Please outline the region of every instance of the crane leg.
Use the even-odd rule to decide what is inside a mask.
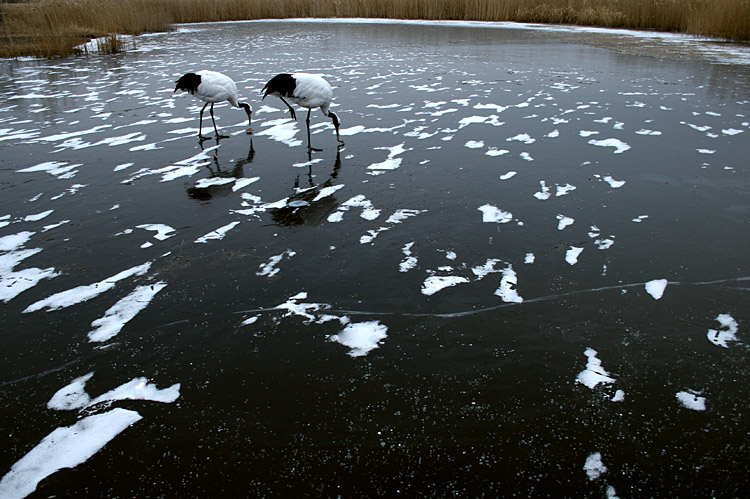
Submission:
[[[208,139],[208,137],[206,137],[202,136],[202,126],[203,114],[205,110],[205,109],[208,105],[208,103],[206,103],[203,107],[200,112],[199,128],[199,132],[198,136],[200,141],[202,141]]]
[[[217,140],[221,138],[227,138],[228,136],[219,134],[215,121],[213,110],[214,104],[212,103],[211,105],[210,112]]]
[[[322,151],[322,149],[313,148],[311,145],[311,141],[310,122],[311,109],[309,107],[308,110],[306,121],[307,128],[308,146],[308,151]]]

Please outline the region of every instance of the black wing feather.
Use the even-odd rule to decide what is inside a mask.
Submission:
[[[283,97],[292,97],[296,88],[296,79],[290,74],[283,73],[275,76],[263,87],[262,91],[265,91],[263,98],[272,94],[277,94]]]
[[[190,72],[180,77],[176,83],[175,91],[182,90],[194,95],[198,88],[201,83],[201,76],[195,73]]]

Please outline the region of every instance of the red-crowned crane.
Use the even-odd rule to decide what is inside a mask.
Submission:
[[[194,72],[187,73],[178,79],[174,92],[182,90],[193,95],[206,103],[200,111],[199,136],[200,141],[210,138],[202,136],[202,125],[203,113],[206,107],[211,103],[210,112],[217,140],[228,136],[219,134],[214,117],[213,108],[215,103],[228,101],[232,106],[245,109],[248,119],[248,128],[245,133],[252,134],[251,123],[252,107],[248,104],[240,101],[235,83],[230,77],[218,72],[207,70],[202,70]]]
[[[310,146],[310,114],[312,109],[319,107],[324,116],[330,117],[335,128],[337,141],[343,146],[344,142],[340,139],[339,131],[340,123],[337,115],[329,110],[333,94],[331,86],[324,78],[319,75],[300,73],[288,74],[284,73],[274,76],[263,88],[264,93],[263,99],[270,95],[277,96],[286,104],[289,109],[292,119],[296,120],[296,113],[285,98],[300,106],[308,109],[306,122],[307,126],[308,150],[321,151]]]

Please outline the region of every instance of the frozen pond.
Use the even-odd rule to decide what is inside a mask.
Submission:
[[[0,288],[2,328],[0,496],[122,497],[383,496],[658,497],[743,495],[748,485],[748,359],[750,83],[749,49],[672,37],[504,26],[282,22],[187,25],[172,33],[137,37],[136,49],[120,55],[0,62]],[[314,111],[312,144],[324,149],[308,158],[303,111],[294,123],[278,98],[260,99],[260,89],[274,74],[294,71],[324,74],[331,83],[345,146],[337,150],[332,122]],[[244,99],[253,105],[253,136],[245,135],[245,112],[217,105],[217,124],[230,138],[197,142],[199,100],[172,90],[179,75],[205,67],[233,76]]]

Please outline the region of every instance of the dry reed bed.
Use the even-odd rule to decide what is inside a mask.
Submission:
[[[112,34],[135,34],[169,30],[173,23],[305,17],[354,17],[445,20],[508,21],[583,25],[652,30],[683,33],[742,42],[750,42],[750,0],[273,0],[29,0],[19,3],[0,5],[0,57],[34,56],[49,57],[76,53],[74,47],[92,37],[109,35],[112,42],[105,46],[115,52],[120,48]]]

